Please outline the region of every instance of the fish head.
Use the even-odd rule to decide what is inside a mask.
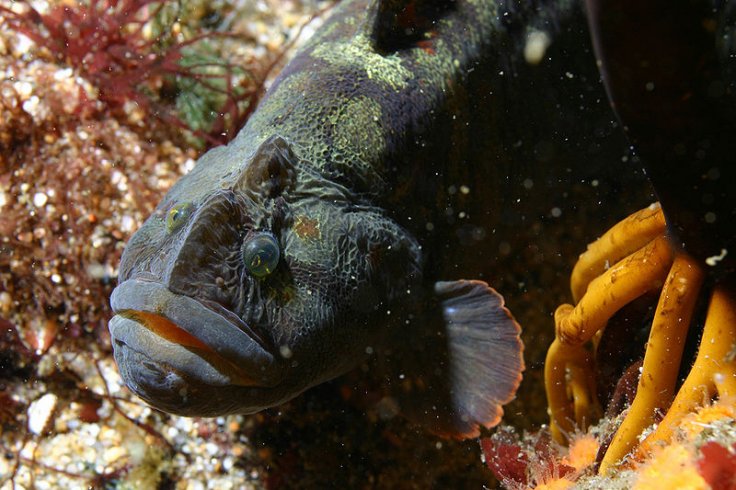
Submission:
[[[405,295],[419,279],[420,248],[413,238],[379,209],[365,204],[347,189],[321,176],[312,166],[298,159],[287,140],[277,136],[265,140],[239,170],[202,193],[201,161],[190,174],[180,180],[126,246],[120,266],[119,283],[110,300],[115,314],[109,323],[115,358],[123,378],[132,391],[156,408],[172,413],[193,416],[214,416],[232,413],[251,413],[280,404],[316,384],[332,378],[354,367],[379,337],[391,305]]]

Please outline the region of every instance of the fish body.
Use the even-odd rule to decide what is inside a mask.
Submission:
[[[546,27],[575,6],[559,1],[553,9],[485,0],[453,1],[350,1],[343,4],[285,68],[234,142],[204,154],[191,172],[178,181],[126,246],[111,304],[116,314],[110,323],[115,359],[129,388],[154,407],[173,413],[200,416],[255,412],[287,401],[308,388],[350,370],[371,353],[384,349],[405,378],[394,387],[405,409],[435,432],[465,438],[499,422],[503,405],[513,397],[524,367],[519,327],[496,292],[478,278],[457,276],[492,256],[478,252],[501,211],[496,206],[514,136],[505,130],[506,111],[497,108],[508,98],[510,58],[519,56],[532,21]]]

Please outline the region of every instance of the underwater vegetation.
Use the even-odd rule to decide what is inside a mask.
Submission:
[[[279,54],[258,73],[252,73],[255,67],[252,60],[227,61],[218,51],[214,41],[219,38],[220,50],[224,38],[231,38],[236,35],[212,30],[195,35],[189,34],[186,26],[179,22],[182,6],[167,0],[94,0],[72,3],[51,3],[46,11],[39,11],[29,2],[20,0],[0,7],[7,28],[25,36],[57,63],[71,67],[76,75],[86,80],[95,93],[81,93],[82,99],[74,115],[84,117],[97,106],[109,111],[132,105],[148,116],[152,116],[191,132],[211,145],[223,144],[233,137],[255,106],[263,90],[263,84],[270,70],[280,59]]]
[[[608,402],[607,415],[624,411],[623,420],[608,434],[597,469],[603,476],[622,464],[643,458],[672,442],[684,418],[711,400],[721,400],[728,408],[736,392],[736,366],[734,354],[736,343],[736,270],[732,254],[736,233],[736,197],[729,183],[734,177],[732,132],[736,129],[736,113],[730,68],[733,47],[720,41],[728,35],[733,18],[729,8],[714,9],[697,2],[672,9],[666,17],[657,16],[658,8],[666,5],[612,4],[606,0],[590,0],[587,4],[592,37],[610,99],[644,165],[661,202],[630,216],[606,232],[581,255],[570,277],[574,305],[561,305],[555,312],[556,338],[549,350],[545,370],[545,382],[550,409],[552,437],[562,443],[600,416],[600,403]],[[605,326],[615,314],[648,294],[658,296],[642,357],[625,358],[619,370],[619,389],[601,400],[596,393],[600,385],[597,365],[611,362],[599,347],[622,325]],[[622,22],[622,12],[641,26],[633,31],[629,22]],[[628,391],[629,400],[616,401],[616,391]],[[721,84],[729,85],[729,89],[714,91]]]
[[[657,447],[640,461],[632,461],[619,471],[598,475],[597,468],[603,452],[602,444],[611,424],[619,424],[620,420],[604,420],[583,432],[571,433],[566,446],[556,443],[547,431],[521,436],[511,429],[498,430],[492,437],[480,439],[485,462],[506,489],[593,489],[597,488],[646,490],[663,488],[700,489],[736,489],[736,431],[733,423],[736,413],[732,399],[723,399],[700,407],[683,418],[680,426],[669,444]]]
[[[686,215],[670,198],[610,228],[573,271],[573,305],[562,309],[548,367],[559,369],[548,385],[552,392],[552,431],[518,435],[506,428],[480,439],[481,449],[428,438],[403,424],[376,388],[350,377],[319,387],[283,407],[252,416],[184,419],[157,412],[129,396],[113,364],[106,321],[110,314],[106,300],[115,281],[123,243],[152,211],[166,189],[191,168],[197,156],[181,127],[210,146],[230,138],[255,105],[267,74],[276,66],[308,16],[330,6],[296,4],[287,35],[273,34],[268,52],[234,47],[239,43],[264,42],[262,24],[237,37],[208,31],[235,10],[230,5],[217,15],[206,5],[183,10],[184,3],[100,0],[88,2],[0,2],[0,267],[0,435],[4,451],[0,465],[0,488],[29,488],[42,485],[138,488],[197,488],[226,484],[247,488],[408,487],[476,488],[494,484],[490,472],[507,488],[736,488],[733,390],[727,377],[733,364],[732,293],[722,274],[711,274],[706,258],[723,267],[721,252],[689,256],[698,247],[673,247],[673,235],[689,243],[688,237],[667,221]],[[580,204],[599,201],[598,192],[610,183],[578,179],[581,194],[563,187],[561,193],[584,196],[573,202],[543,202],[554,211],[522,223],[524,230],[499,244],[499,290],[507,292],[511,310],[549,326],[550,302],[571,301],[550,284],[569,271],[567,258],[583,251],[585,242],[606,230],[597,214],[605,207]],[[658,303],[679,308],[666,316],[681,319],[664,334],[648,326]],[[514,405],[505,411],[512,421],[543,418],[544,407]],[[645,202],[626,186],[620,193],[635,202],[608,201],[620,218]],[[641,368],[656,381],[635,394]],[[614,433],[626,424],[636,426],[611,450]],[[541,360],[528,353],[530,381],[540,372]],[[684,198],[661,180],[654,183],[660,194]],[[670,405],[676,408],[658,431],[651,430]],[[618,467],[619,456],[638,446],[637,456]],[[661,443],[638,447],[639,436],[654,435]],[[536,194],[544,182],[536,177],[523,186]],[[604,456],[612,461],[608,475],[598,475]],[[223,52],[237,52],[237,65],[222,61]],[[261,12],[284,7],[277,2],[254,9]],[[631,280],[612,279],[613,270],[624,271]],[[629,284],[630,298],[612,294]],[[530,246],[523,241],[530,236],[544,239]],[[532,338],[546,349],[544,333]],[[530,275],[527,263],[543,271]],[[706,168],[707,181],[719,180]],[[489,470],[479,466],[480,452]]]

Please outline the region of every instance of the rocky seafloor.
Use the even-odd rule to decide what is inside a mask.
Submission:
[[[107,301],[115,284],[120,255],[125,243],[176,179],[191,169],[203,147],[202,132],[182,130],[196,121],[153,116],[158,105],[185,103],[148,96],[150,91],[162,91],[163,74],[130,100],[113,107],[93,82],[95,73],[81,71],[66,59],[13,29],[0,11],[0,16],[0,135],[0,463],[0,489],[61,488],[494,488],[502,479],[507,487],[571,488],[574,480],[591,488],[630,488],[639,478],[631,469],[605,482],[590,475],[599,442],[582,433],[570,453],[536,432],[548,421],[541,380],[544,354],[553,337],[552,313],[558,304],[569,301],[568,278],[572,265],[587,243],[613,223],[654,200],[645,178],[636,171],[624,179],[614,170],[589,173],[582,179],[561,178],[557,187],[545,188],[544,208],[499,229],[495,284],[524,328],[527,371],[517,399],[506,407],[505,425],[530,434],[519,443],[507,427],[490,439],[459,441],[442,440],[381,411],[369,379],[370,365],[310,390],[286,405],[253,415],[212,418],[183,418],[156,411],[131,394],[122,383],[113,360],[107,325],[111,312]],[[237,2],[183,2],[184,13],[169,25],[183,36],[207,24],[225,25],[237,36],[223,41],[231,61],[247,68],[240,80],[248,90],[260,91],[260,81],[268,79],[329,12],[330,3],[305,1],[244,0]],[[663,474],[696,488],[707,488],[699,453],[714,437],[733,443],[733,404],[726,401],[692,422],[692,429],[661,458],[666,464],[650,470],[650,482],[665,482]],[[730,452],[713,456],[709,468],[733,468],[736,464]],[[75,8],[76,0],[32,3],[42,13],[60,5]],[[519,182],[530,195],[542,186],[528,179]],[[0,0],[0,6],[22,13],[22,3]],[[621,158],[629,158],[624,143],[620,146]],[[515,473],[513,459],[523,463]]]

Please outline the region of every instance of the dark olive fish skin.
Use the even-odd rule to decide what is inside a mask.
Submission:
[[[366,312],[336,309],[339,300],[360,306],[376,297],[386,297],[398,284],[380,283],[369,259],[360,263],[350,255],[371,248],[389,251],[380,260],[408,278],[418,275],[409,268],[417,261],[405,257],[410,246],[415,246],[397,226],[375,211],[350,201],[339,186],[330,192],[329,183],[307,170],[299,172],[301,182],[269,181],[274,152],[289,166],[294,159],[284,140],[277,136],[264,143],[247,170],[264,172],[266,177],[245,172],[232,189],[215,190],[204,202],[195,204],[187,223],[173,226],[162,238],[163,246],[153,247],[148,231],[158,234],[167,224],[155,215],[130,242],[121,264],[121,282],[110,300],[117,315],[111,322],[111,333],[117,345],[126,344],[115,351],[122,372],[136,381],[136,392],[163,410],[190,415],[215,415],[225,412],[254,412],[279,403],[345,369],[360,353],[344,350],[348,357],[330,355],[326,352],[341,335],[340,345],[350,346],[349,338],[360,338],[359,333],[333,329]],[[191,350],[173,343],[158,354],[165,367],[149,363],[150,368],[132,361],[140,355],[153,355],[142,344],[136,349],[128,338],[146,334],[152,344],[158,340],[152,329],[143,329],[120,312],[147,311],[162,316],[203,342],[212,354],[249,374],[221,373],[214,387],[212,374],[198,376],[196,370],[183,375],[181,365],[191,362]],[[249,274],[242,259],[242,246],[264,229],[278,237],[282,261],[268,278],[260,279]],[[159,386],[171,370],[179,375],[180,390]],[[164,403],[156,393],[168,391],[170,401]],[[340,256],[334,257],[333,242],[341,246]],[[320,190],[312,197],[310,187]],[[367,330],[371,320],[365,317]],[[287,172],[292,179],[297,172]]]
[[[389,351],[387,363],[403,375],[393,388],[404,410],[437,433],[467,438],[499,422],[504,404],[514,397],[524,365],[518,327],[499,294],[471,274],[476,265],[494,260],[488,248],[474,237],[487,235],[500,215],[505,170],[524,158],[511,158],[520,141],[533,141],[553,126],[569,154],[587,162],[588,154],[564,133],[557,99],[540,94],[540,116],[548,125],[516,131],[511,123],[522,118],[525,101],[511,95],[527,30],[535,27],[553,32],[566,17],[582,18],[577,2],[414,1],[345,1],[285,69],[234,142],[210,151],[171,190],[126,246],[111,303],[116,315],[110,322],[115,357],[127,386],[153,406],[175,414],[203,416],[253,412],[282,403],[308,388],[352,369],[371,352]],[[587,33],[576,29],[565,34],[578,46]],[[581,110],[578,92],[567,119]]]

